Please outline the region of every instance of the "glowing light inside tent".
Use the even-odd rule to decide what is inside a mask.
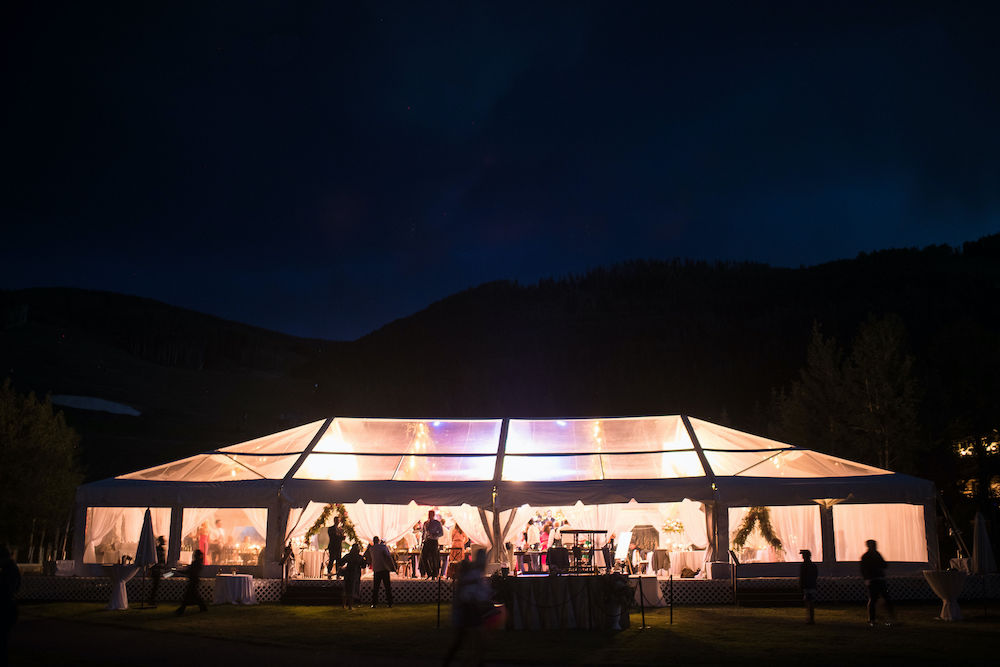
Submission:
[[[354,450],[351,445],[342,438],[339,429],[329,429],[315,449],[325,454],[312,454],[304,462],[301,470],[297,477],[316,479],[341,480],[354,480],[359,479],[359,474],[357,457],[352,455]]]
[[[565,427],[567,426],[567,422],[563,420],[556,420],[556,425],[560,427]]]

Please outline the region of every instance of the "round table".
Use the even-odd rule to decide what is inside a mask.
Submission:
[[[257,604],[253,586],[253,576],[248,574],[218,574],[215,578],[213,597],[213,604],[234,604],[253,605]]]
[[[111,597],[107,609],[114,610],[123,610],[128,609],[128,602],[126,584],[139,572],[139,567],[134,565],[125,565],[117,564],[106,566],[105,567],[111,580]]]
[[[323,564],[327,551],[303,551],[302,555],[304,566],[304,576],[307,578],[320,578],[323,574]]]
[[[943,604],[939,618],[946,621],[962,620],[961,612],[957,599],[962,590],[967,574],[957,570],[923,570],[922,573],[934,593],[942,600]]]
[[[670,552],[670,572],[676,577],[681,577],[683,570],[687,568],[693,571],[701,570],[704,566],[706,552],[702,550],[696,551],[676,551]]]

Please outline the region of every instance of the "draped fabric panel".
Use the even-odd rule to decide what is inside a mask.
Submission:
[[[267,508],[243,508],[250,525],[262,538],[266,539],[267,533]]]
[[[88,510],[87,533],[87,543],[83,562],[96,562],[95,546],[99,544],[113,531],[120,520],[120,508],[102,507],[93,507]]]
[[[696,502],[685,498],[680,504],[679,517],[683,524],[683,531],[684,537],[689,544],[693,544],[698,550],[707,548],[709,541],[707,529],[707,521],[705,507],[702,503]]]
[[[95,547],[110,536],[123,547],[128,547],[133,543],[137,543],[140,536],[146,508],[142,507],[93,507],[88,510],[87,541],[84,556],[84,562],[96,562]],[[170,508],[160,507],[151,507],[151,514],[154,536],[169,538],[170,517],[171,513]]]
[[[853,504],[841,503],[833,506],[833,515],[836,555],[837,561],[858,561],[866,549],[865,542],[870,539],[877,540],[877,549],[887,561],[923,562],[928,560],[927,542],[923,517],[924,509],[922,505],[898,504]]]
[[[325,503],[313,502],[309,502],[304,508],[292,508],[289,512],[289,517],[286,532],[284,539],[284,543],[288,543],[292,539],[304,536],[307,531],[311,528],[322,513],[325,507]]]
[[[442,510],[448,510],[466,534],[471,539],[473,543],[488,548],[492,546],[492,542],[490,534],[487,529],[483,524],[478,507],[473,507],[468,504],[464,504],[460,506],[441,507]]]
[[[818,504],[809,506],[769,506],[770,522],[775,535],[782,543],[782,549],[778,550],[766,545],[761,535],[759,524],[755,525],[747,541],[742,553],[736,553],[742,562],[775,562],[802,561],[799,549],[810,549],[814,561],[822,561],[822,541],[820,511]],[[744,507],[730,507],[728,513],[730,537],[730,543],[742,524],[750,508]]]
[[[421,512],[416,503],[411,501],[408,505],[387,505],[375,504],[369,505],[361,501],[347,506],[347,510],[359,538],[367,542],[371,542],[373,537],[377,536],[383,541],[390,544],[397,541],[404,536],[421,517]]]
[[[181,534],[182,538],[189,535],[203,522],[207,521],[212,517],[216,510],[215,508],[210,508],[199,507],[195,508],[184,508],[183,513]]]

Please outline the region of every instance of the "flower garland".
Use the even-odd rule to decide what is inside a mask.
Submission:
[[[679,533],[683,532],[683,523],[678,519],[666,519],[664,523],[662,528],[663,532],[670,533]]]
[[[335,504],[327,504],[311,528],[306,532],[305,537],[307,543],[312,537],[320,532],[326,525],[331,513],[335,510],[340,520],[340,524],[344,531],[345,538],[353,543],[360,543],[353,524],[348,517],[345,506],[339,502]]]
[[[779,551],[783,550],[782,542],[775,534],[771,524],[769,507],[763,506],[754,506],[750,507],[732,541],[734,548],[743,548],[755,525],[759,525],[761,535],[773,548]]]

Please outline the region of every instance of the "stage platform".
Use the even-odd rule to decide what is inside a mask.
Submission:
[[[110,598],[110,580],[103,577],[61,577],[25,574],[17,598],[26,601],[74,601],[107,602]],[[673,579],[673,600],[675,605],[733,604],[732,582],[728,580]],[[867,598],[863,581],[858,577],[820,577],[818,584],[818,599],[822,602],[862,602]],[[438,581],[392,577],[395,604],[435,602],[438,598]],[[277,602],[281,600],[285,585],[296,587],[341,587],[343,582],[335,580],[299,578],[284,582],[280,579],[255,579],[253,583],[258,602]],[[937,599],[922,576],[909,577],[889,577],[888,582],[890,594],[894,600],[933,601]],[[1000,575],[969,575],[959,600],[1000,599]],[[798,588],[795,578],[740,578],[737,589],[748,592],[787,591]],[[182,577],[161,580],[159,600],[165,603],[179,602],[187,581]],[[146,598],[151,583],[137,576],[127,584],[129,600],[133,605]],[[204,578],[201,582],[201,593],[207,601],[213,598],[214,578]],[[453,588],[451,580],[441,579],[440,594],[442,601],[450,602]],[[362,600],[371,600],[372,578],[362,578],[360,590]],[[659,578],[658,583],[665,598],[669,598],[670,580]],[[550,575],[526,575],[525,578],[546,577]]]

